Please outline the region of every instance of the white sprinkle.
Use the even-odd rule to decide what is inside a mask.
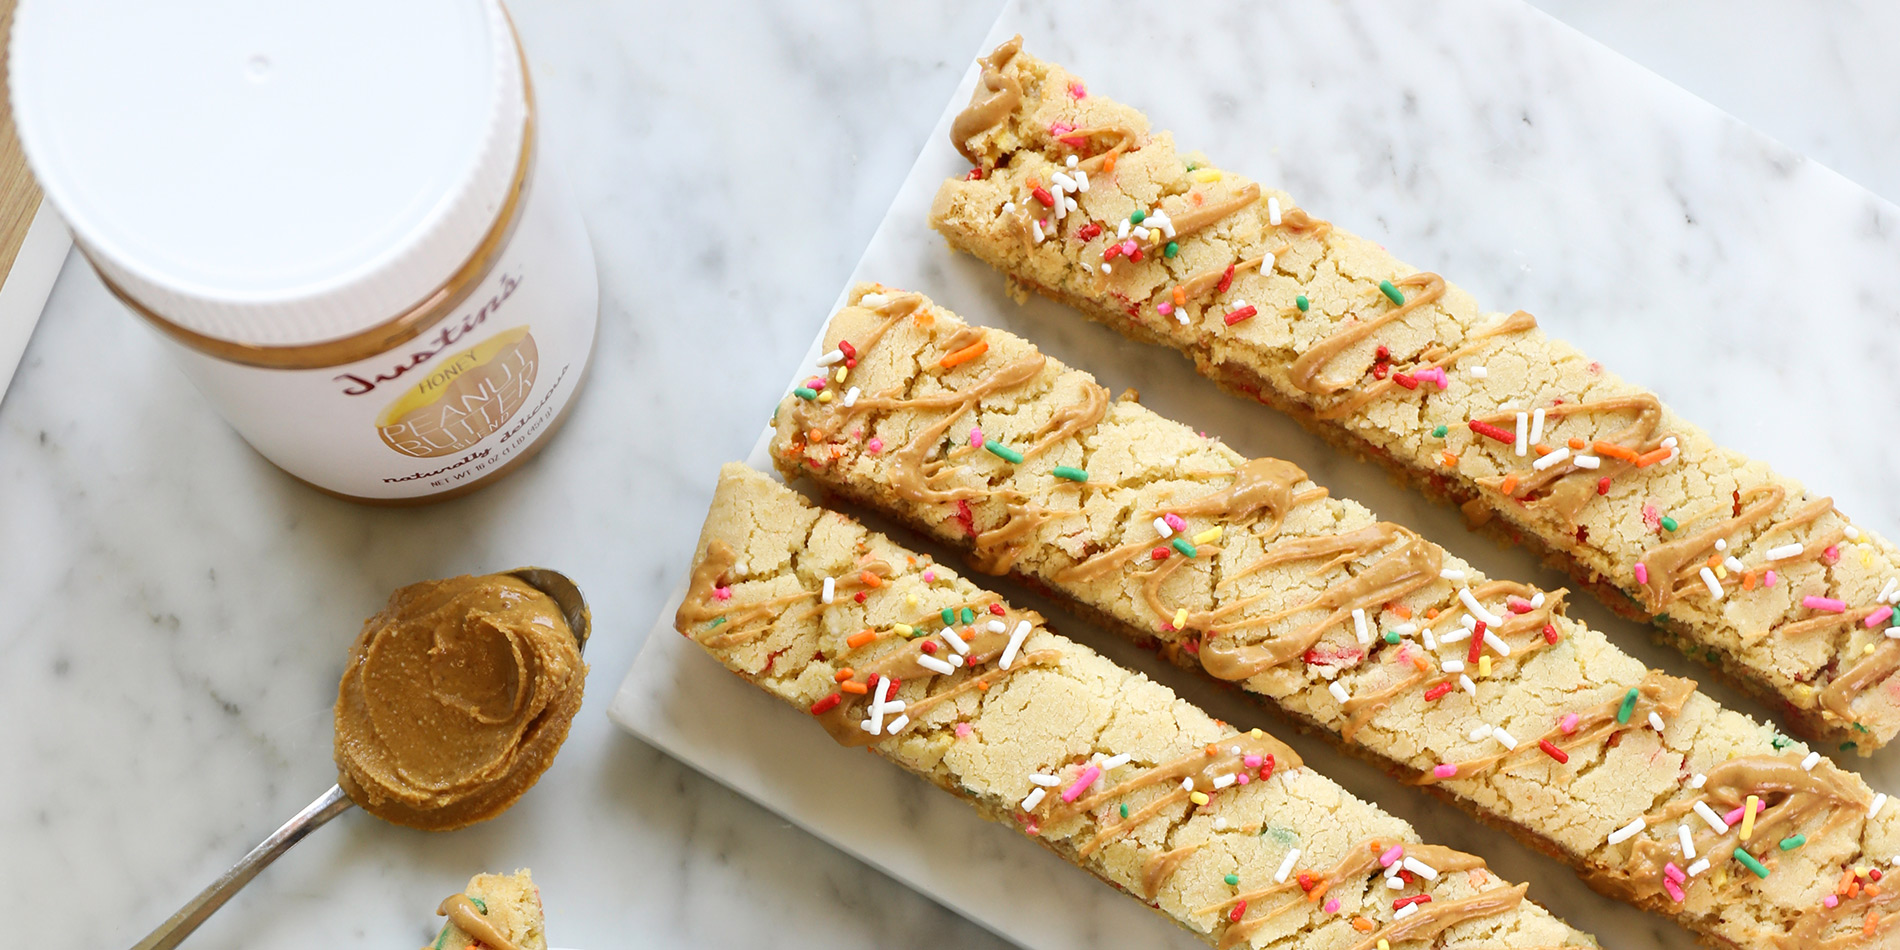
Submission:
[[[1468,368],[1468,373],[1475,378],[1485,378],[1489,375],[1487,367],[1480,365],[1475,365]]]
[[[1212,823],[1214,830],[1219,831],[1225,830],[1228,825],[1227,819],[1223,816],[1216,816]]]
[[[1426,649],[1435,651],[1438,647],[1438,642],[1432,630],[1427,628],[1423,631],[1422,638]],[[1892,629],[1900,629],[1900,628],[1889,628]]]
[[[1076,169],[1075,174],[1075,179],[1078,185],[1078,192],[1083,193],[1088,193],[1090,185],[1086,170]],[[1069,156],[1073,159],[1076,156]]]
[[[1006,201],[1002,207],[1002,212],[1006,215],[1015,211],[1016,207],[1013,201]]]
[[[1882,601],[1892,601],[1895,597],[1896,593],[1900,591],[1900,578],[1890,578],[1887,582],[1877,600]]]
[[[1364,645],[1370,642],[1371,636],[1367,626],[1365,611],[1361,608],[1354,608],[1351,613],[1354,624],[1356,636],[1359,644]]]
[[[1777,561],[1795,557],[1801,554],[1805,546],[1797,542],[1792,542],[1787,544],[1774,547],[1765,552],[1764,558],[1769,561]]]
[[[1801,760],[1801,765],[1804,770],[1811,771],[1818,764],[1821,759],[1821,754],[1817,751],[1810,751],[1808,755]]]
[[[860,306],[873,309],[880,307],[887,303],[889,298],[885,294],[871,293],[861,297],[859,301]],[[1013,210],[1013,203],[1006,202],[1005,210]]]
[[[1393,918],[1395,921],[1404,919],[1418,911],[1418,903],[1405,904],[1395,913]]]
[[[1462,582],[1465,578],[1465,572],[1461,570],[1450,568],[1446,568],[1440,570],[1440,578],[1454,582]]]
[[[1714,544],[1716,551],[1721,552],[1726,552],[1729,546],[1728,543],[1725,539],[1718,538]]]
[[[1522,457],[1527,455],[1528,449],[1528,415],[1522,411],[1515,414],[1516,426],[1514,445],[1514,452],[1516,456]]]
[[[1149,239],[1150,235],[1149,229],[1141,225],[1136,225],[1131,229],[1132,233],[1136,240],[1145,242]]]
[[[1441,643],[1447,645],[1462,642],[1471,636],[1473,630],[1462,626],[1441,634],[1438,638]]]
[[[1153,521],[1153,526],[1161,538],[1168,538],[1172,536],[1173,530],[1164,517],[1158,517]]]
[[[1174,315],[1178,323],[1185,326],[1189,323],[1189,319],[1188,314],[1185,308],[1180,308],[1175,311]]]
[[[1731,572],[1744,572],[1745,566],[1739,559],[1731,555],[1724,559],[1724,566],[1728,568]]]
[[[909,722],[908,716],[899,714],[898,718],[889,723],[886,727],[885,732],[886,735],[894,735],[901,731]]]
[[[1300,848],[1294,848],[1285,856],[1274,877],[1274,883],[1280,884],[1285,882],[1301,852]]]
[[[1118,227],[1117,236],[1118,240],[1126,238],[1132,225],[1129,219],[1124,218],[1120,223]]]
[[[1429,880],[1436,880],[1439,874],[1438,870],[1410,855],[1405,855],[1401,862],[1406,869]]]
[[[1709,826],[1719,834],[1726,834],[1729,830],[1729,825],[1717,814],[1710,807],[1705,801],[1699,800],[1694,803],[1693,809]]]
[[[1715,576],[1713,570],[1706,566],[1702,566],[1699,571],[1699,575],[1710,592],[1712,598],[1719,601],[1725,594],[1722,586]]]
[[[1477,620],[1468,613],[1460,615],[1460,623],[1468,630],[1475,630]]]
[[[1194,790],[1194,782],[1191,776],[1183,779],[1181,786],[1182,789],[1190,792]]]
[[[1398,890],[1403,889],[1406,885],[1402,879],[1395,874],[1389,873],[1385,878],[1386,886],[1392,890]],[[1403,866],[1396,861],[1392,868],[1395,870]]]
[[[1545,593],[1541,591],[1536,591],[1529,601],[1533,609],[1540,608],[1544,606],[1546,599]]]
[[[853,386],[847,392],[842,400],[842,405],[847,408],[853,406],[861,394],[860,387]]]
[[[1215,790],[1224,789],[1233,785],[1236,780],[1236,773],[1228,773],[1217,777],[1210,783]]]
[[[954,668],[959,668],[965,665],[965,659],[962,655],[956,654],[952,654],[948,659],[948,663]]]
[[[1072,169],[1078,164],[1078,155],[1072,154],[1066,157],[1065,166]],[[1078,174],[1082,174],[1079,171]]]
[[[1707,858],[1697,859],[1697,860],[1686,869],[1687,876],[1694,877],[1707,870],[1710,865]]]
[[[860,729],[874,735],[878,734],[880,727],[870,719],[865,719],[860,722]]]
[[[886,712],[885,705],[889,695],[890,681],[888,677],[880,677],[878,684],[873,694],[873,701],[870,707],[866,730],[873,735],[877,735],[882,731]]]
[[[1451,659],[1443,662],[1441,666],[1442,671],[1448,673],[1462,673],[1465,669],[1465,661],[1457,659]]]
[[[1659,714],[1655,711],[1651,711],[1648,716],[1648,722],[1651,727],[1659,733],[1665,732],[1665,723]]]
[[[1268,201],[1268,208],[1269,224],[1273,226],[1279,226],[1282,222],[1282,217],[1281,208],[1277,196],[1269,196]]]
[[[1402,636],[1410,636],[1418,631],[1418,625],[1411,622],[1405,622],[1396,626],[1394,630]]]
[[[1854,525],[1846,525],[1843,529],[1843,533],[1848,540],[1858,540],[1860,536],[1859,530]]]
[[[1350,697],[1345,687],[1340,683],[1336,681],[1329,684],[1328,689],[1332,696],[1342,705],[1348,702]]]
[[[1054,787],[1061,784],[1061,780],[1059,776],[1038,773],[1030,776],[1030,781],[1036,785],[1046,787]]]
[[[1271,274],[1275,266],[1277,258],[1272,252],[1263,252],[1262,261],[1259,268],[1259,272],[1263,274]]]
[[[1484,641],[1487,645],[1501,656],[1508,656],[1510,653],[1510,647],[1498,637],[1496,633],[1488,629],[1484,635]]]
[[[1696,854],[1693,841],[1693,836],[1687,824],[1679,824],[1677,831],[1684,859],[1689,860],[1694,858]]]
[[[1032,790],[1022,801],[1020,806],[1022,811],[1027,812],[1033,811],[1041,802],[1046,795],[1046,789],[1038,787]]]
[[[918,665],[940,675],[949,675],[955,672],[955,667],[948,663],[931,655],[919,653],[915,658]]]
[[[1508,750],[1514,750],[1517,745],[1517,740],[1501,727],[1494,727],[1491,731],[1491,737],[1497,741]]]
[[[1127,753],[1122,753],[1102,759],[1100,766],[1104,773],[1127,764],[1132,760],[1132,756]]]
[[[1884,806],[1888,798],[1887,793],[1877,793],[1869,808],[1868,817],[1870,820],[1876,817]]]
[[[1052,184],[1064,191],[1071,191],[1075,190],[1077,184],[1075,180],[1063,172],[1053,172],[1050,177]]]
[[[1599,468],[1601,464],[1601,459],[1597,456],[1585,454],[1579,454],[1572,460],[1579,468],[1595,470]]]
[[[841,349],[835,349],[820,357],[816,364],[823,367],[828,367],[843,361],[845,357]]]
[[[1006,622],[1000,619],[992,618],[985,624],[987,631],[995,633],[1003,633],[1008,629]]]
[[[1469,587],[1460,589],[1458,596],[1460,600],[1478,619],[1483,620],[1487,625],[1495,626],[1501,623],[1501,618],[1487,610],[1479,604]]]
[[[1094,267],[1088,261],[1079,261],[1080,265],[1084,268],[1084,270],[1090,273],[1094,273]]]
[[[1493,728],[1488,724],[1481,723],[1471,731],[1468,736],[1469,741],[1476,742],[1481,741],[1491,736],[1493,732]]]
[[[1567,446],[1560,447],[1538,459],[1532,463],[1535,470],[1544,471],[1561,463],[1570,457],[1571,450]]]
[[[967,654],[970,649],[968,643],[961,638],[953,629],[947,627],[939,631],[940,635],[959,656]]]
[[[821,594],[821,602],[825,604],[831,604],[834,599],[836,583],[834,578],[828,577],[824,579]]]
[[[1067,212],[1074,212],[1080,209],[1076,200],[1071,197],[1064,197],[1063,204]]]
[[[1608,844],[1617,845],[1629,839],[1645,829],[1645,821],[1639,816],[1637,819],[1613,832],[1608,837]]]
[[[1460,687],[1473,697],[1477,696],[1475,684],[1468,675],[1461,674],[1459,678]]]
[[[1697,774],[1692,776],[1689,784],[1692,789],[1700,789],[1705,785],[1707,778],[1705,774]]]
[[[1531,427],[1529,441],[1534,444],[1540,442],[1542,438],[1546,416],[1546,409],[1538,408],[1532,412]]]
[[[1038,245],[1044,242],[1046,238],[1040,219],[1032,219],[1031,222],[1034,243]]]
[[[1033,628],[1028,620],[1019,621],[1009,640],[1001,656],[999,665],[1004,671],[1009,669],[1022,645]]]

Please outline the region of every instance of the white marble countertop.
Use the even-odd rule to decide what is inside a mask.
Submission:
[[[421,578],[533,562],[562,567],[585,586],[596,613],[589,698],[564,753],[542,784],[502,820],[439,837],[349,814],[291,852],[200,932],[192,947],[420,946],[432,932],[427,910],[477,868],[534,867],[560,946],[990,946],[1000,941],[613,728],[601,712],[683,566],[719,463],[745,455],[783,380],[858,258],[1001,4],[640,4],[515,0],[551,147],[582,197],[602,271],[602,337],[591,380],[564,433],[522,473],[471,498],[416,511],[358,508],[303,489],[250,453],[80,262],[70,259],[0,413],[0,600],[14,619],[0,630],[0,892],[12,898],[11,941],[23,946],[110,947],[129,944],[330,782],[330,707],[346,644],[390,588]],[[1673,287],[1629,287],[1627,308],[1571,311],[1559,331],[1665,395],[1725,438],[1836,494],[1864,525],[1900,537],[1900,507],[1890,490],[1900,398],[1866,371],[1894,361],[1893,212],[1879,201],[1839,227],[1842,251],[1888,265],[1862,289],[1811,288],[1840,312],[1800,314],[1805,273],[1830,273],[1831,246],[1780,246],[1730,180],[1671,176],[1667,130],[1644,129],[1637,148],[1578,149],[1573,161],[1620,163],[1634,180],[1665,179],[1692,236],[1668,235],[1670,262],[1633,269],[1682,275]],[[1900,15],[1839,7],[1801,9],[1695,0],[1652,29],[1636,3],[1601,5],[1544,0],[1537,4],[1886,197],[1900,196],[1900,122],[1890,110]],[[1498,194],[1465,203],[1485,176],[1417,165],[1419,144],[1396,134],[1341,170],[1304,169],[1292,155],[1261,157],[1250,171],[1284,174],[1320,208],[1462,282],[1487,302],[1553,313],[1615,299],[1579,284],[1614,282],[1641,248],[1581,246],[1565,270],[1567,228],[1542,226],[1521,208],[1536,162],[1495,154]],[[1553,908],[1586,928],[1609,916],[1669,947],[1689,945],[1680,930],[1571,888]],[[1739,128],[1693,143],[1723,147],[1720,160],[1826,177]],[[1735,298],[1736,267],[1785,268],[1787,310]],[[1568,103],[1593,80],[1557,60],[1529,79]],[[1752,372],[1786,395],[1757,418],[1729,409]],[[1635,197],[1605,197],[1606,216],[1646,237],[1663,233]],[[1426,109],[1460,109],[1458,79],[1410,76]],[[1456,812],[1425,806],[1408,813],[1437,838],[1472,833]],[[1447,538],[1494,572],[1522,562],[1464,539]],[[1325,478],[1346,491],[1378,477],[1341,459]],[[1696,675],[1686,660],[1624,640],[1651,663]],[[1785,437],[1806,419],[1817,420],[1814,452]],[[1300,18],[1310,5],[1292,2],[1258,15]],[[1424,211],[1383,218],[1400,193]],[[1509,874],[1533,859],[1517,851],[1500,857]],[[1870,772],[1900,765],[1891,751]]]

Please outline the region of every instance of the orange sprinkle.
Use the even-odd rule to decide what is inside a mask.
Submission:
[[[1863,886],[1863,891],[1868,894],[1870,898],[1878,897],[1880,892],[1878,885],[1873,883],[1865,883]]]
[[[1387,608],[1402,619],[1409,619],[1413,616],[1413,612],[1408,606],[1401,604],[1391,604]]]
[[[840,687],[841,691],[858,695],[863,695],[868,693],[868,686],[863,683],[852,681],[841,683]]]
[[[1638,457],[1635,452],[1618,444],[1604,441],[1597,441],[1592,444],[1592,450],[1598,455],[1634,463]]]
[[[1514,473],[1506,474],[1499,487],[1501,492],[1507,496],[1512,494],[1517,486],[1518,482],[1518,476]]]
[[[926,310],[921,309],[913,313],[912,318],[914,324],[920,327],[931,327],[934,323],[934,316]]]
[[[1425,613],[1425,617],[1429,620],[1435,619],[1439,616],[1440,612],[1437,608],[1428,608]]]
[[[839,670],[834,676],[834,680],[840,682],[844,682],[852,679],[855,675],[854,670],[848,666]]]
[[[1326,880],[1321,882],[1308,893],[1306,898],[1309,903],[1318,903],[1329,888],[1331,884],[1331,880]]]
[[[1853,871],[1851,869],[1844,871],[1836,889],[1836,894],[1842,896],[1846,896],[1848,887],[1854,879]]]
[[[1031,175],[1026,178],[1025,185],[1032,190],[1042,187],[1042,183],[1038,176]]]
[[[1352,919],[1351,924],[1355,930],[1364,933],[1372,932],[1375,928],[1375,924],[1366,917],[1357,915]]]
[[[1707,566],[1711,568],[1716,568],[1722,564],[1721,555],[1711,555],[1706,562]]]
[[[1862,888],[1862,886],[1859,880],[1855,880],[1849,887],[1849,892],[1846,896],[1850,899],[1858,896]]]
[[[1554,451],[1554,448],[1544,443],[1540,443],[1533,444],[1532,448],[1539,457],[1546,455]]]
[[[1670,449],[1663,447],[1638,456],[1635,461],[1636,468],[1644,468],[1657,463],[1668,457],[1670,453]]]
[[[1429,666],[1426,660],[1421,656],[1414,656],[1411,661],[1413,666],[1421,673],[1429,672]]]
[[[1450,467],[1455,467],[1459,461],[1459,456],[1447,451],[1442,454],[1442,461],[1445,466]]]
[[[1201,206],[1205,201],[1205,197],[1201,191],[1192,191],[1189,196],[1191,203],[1197,207]]]
[[[860,573],[860,578],[867,587],[874,589],[882,586],[882,579],[872,571],[867,570]]]
[[[1117,157],[1115,153],[1111,152],[1106,155],[1103,168],[1104,173],[1113,173],[1115,169]]]
[[[846,642],[848,647],[855,649],[863,646],[878,638],[877,632],[871,629],[866,629],[847,638]]]
[[[1182,287],[1177,285],[1172,291],[1172,300],[1175,307],[1185,306],[1186,298],[1186,294]]]
[[[941,359],[939,365],[946,370],[975,359],[985,353],[989,347],[987,341],[979,341],[966,347],[947,354]]]
[[[990,680],[985,679],[980,679],[975,682],[979,691],[987,691],[991,686]]]
[[[1757,583],[1757,577],[1756,573],[1752,571],[1744,572],[1742,586],[1743,591],[1750,591],[1754,589]]]
[[[1877,911],[1869,910],[1863,920],[1863,926],[1862,930],[1863,936],[1871,937],[1877,933],[1879,921]]]
[[[823,434],[818,428],[811,428],[806,434],[808,442],[816,443],[823,440]]]
[[[1567,440],[1568,447],[1575,451],[1579,451],[1584,449],[1586,445],[1584,439],[1573,437]]]

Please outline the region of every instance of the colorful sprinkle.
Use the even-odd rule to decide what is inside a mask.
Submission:
[[[984,441],[984,448],[992,454],[1014,464],[1021,464],[1025,459],[1021,452],[992,439]]]
[[[1395,305],[1403,305],[1405,301],[1403,294],[1390,280],[1381,280],[1379,288],[1384,295]]]
[[[1224,315],[1223,320],[1227,326],[1232,326],[1251,318],[1257,314],[1257,308],[1250,304],[1238,308]]]
[[[1627,724],[1632,716],[1640,691],[1632,686],[1625,695],[1618,710],[1616,717],[1619,724]]]
[[[811,388],[802,386],[794,389],[794,393],[799,397],[808,401],[816,400],[818,394],[817,391]]]
[[[1780,840],[1779,845],[1780,849],[1784,851],[1789,851],[1799,847],[1806,843],[1805,835],[1799,833]]]
[[[1057,477],[1076,482],[1086,482],[1089,477],[1088,472],[1082,469],[1070,466],[1059,466],[1053,468],[1052,473]]]
[[[1230,886],[1238,886],[1240,879],[1237,874],[1229,873],[1224,878],[1226,884]]]
[[[1164,257],[1171,259],[1176,257],[1179,252],[1179,246],[1177,242],[1171,241],[1164,246]]]
[[[1770,872],[1763,864],[1741,847],[1734,848],[1733,856],[1760,879],[1766,879]]]
[[[1666,531],[1673,532],[1678,530],[1679,524],[1673,517],[1667,516],[1662,516],[1660,520],[1661,527]]]
[[[1195,548],[1186,538],[1176,537],[1171,540],[1169,545],[1186,557],[1193,558],[1197,556],[1197,552]]]
[[[1310,303],[1307,297],[1303,294],[1296,295],[1295,303],[1298,310],[1302,312],[1307,312],[1310,307]]]
[[[980,340],[975,343],[947,354],[939,362],[940,367],[944,369],[950,369],[975,359],[985,353],[989,347],[987,341]]]
[[[1432,431],[1432,435],[1437,438],[1444,438],[1448,433],[1448,427],[1442,424],[1435,427]]]
[[[1567,764],[1569,760],[1568,754],[1546,739],[1540,739],[1538,745],[1547,755],[1561,764]]]

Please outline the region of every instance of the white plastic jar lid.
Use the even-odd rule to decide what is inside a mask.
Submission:
[[[259,346],[295,346],[343,338],[383,323],[417,305],[469,259],[503,208],[520,163],[527,112],[523,73],[513,31],[498,0],[165,0],[21,0],[10,42],[12,110],[27,157],[41,185],[103,275],[133,299],[180,327],[214,339]]]

